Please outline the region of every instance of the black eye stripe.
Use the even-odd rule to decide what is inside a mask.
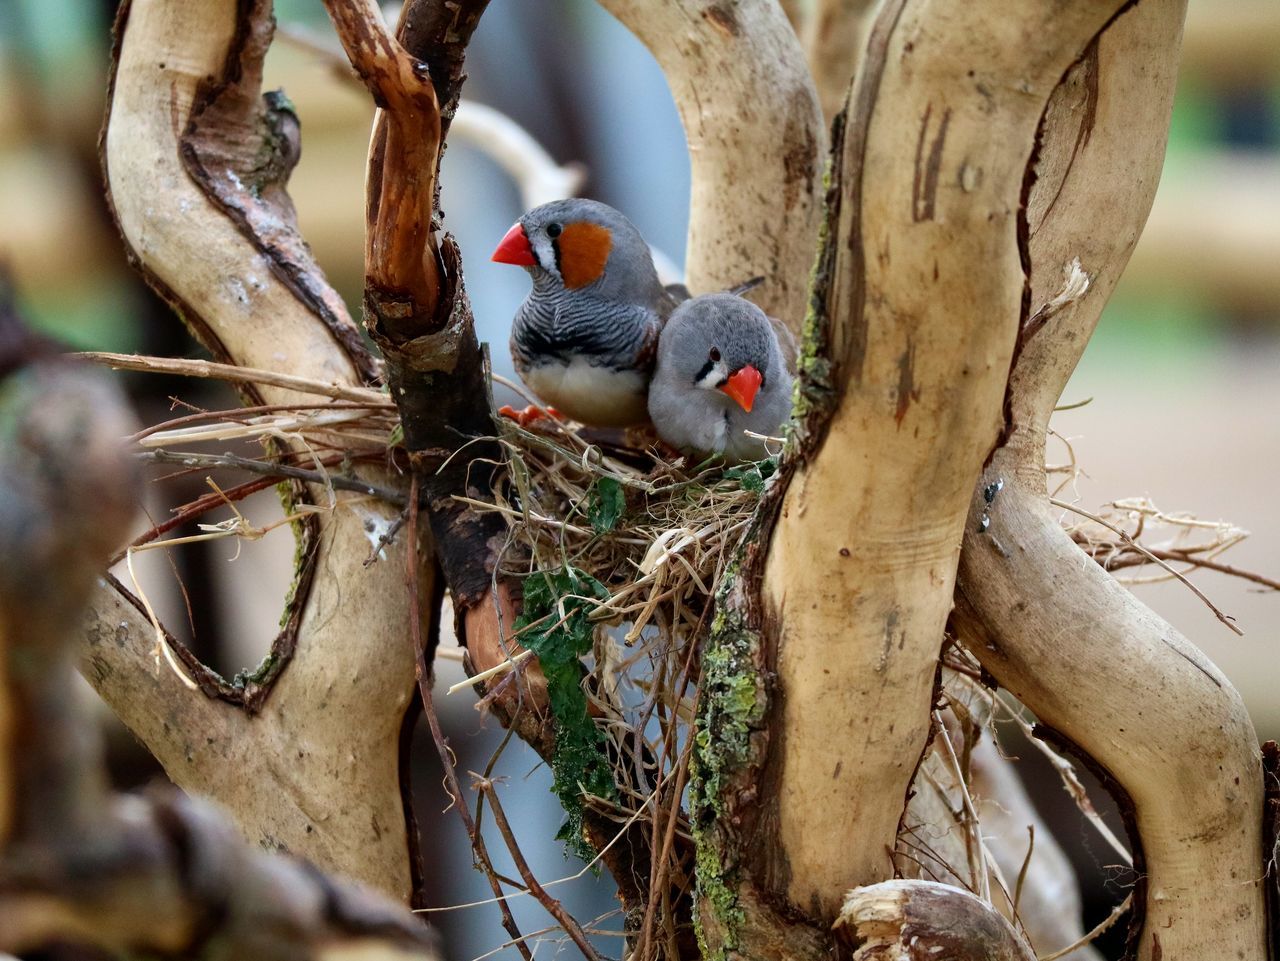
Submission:
[[[701,383],[704,378],[715,368],[715,361],[708,359],[695,377],[693,382],[696,384]]]

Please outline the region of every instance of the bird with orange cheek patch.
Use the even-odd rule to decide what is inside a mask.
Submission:
[[[492,255],[493,261],[525,267],[531,276],[534,287],[515,315],[510,344],[516,372],[539,399],[576,421],[597,427],[627,427],[648,421],[646,399],[661,327],[676,305],[676,297],[660,284],[649,248],[636,227],[613,207],[586,199],[566,199],[545,204],[524,215],[508,232]]]

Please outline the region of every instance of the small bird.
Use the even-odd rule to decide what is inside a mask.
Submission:
[[[665,442],[687,453],[703,456],[722,455],[729,463],[760,459],[769,454],[764,442],[744,432],[776,437],[791,413],[792,380],[773,322],[759,307],[731,293],[702,295],[683,302],[672,314],[661,333],[654,376],[650,385],[648,408],[655,430]]]
[[[646,422],[646,396],[662,324],[675,308],[678,298],[660,283],[648,246],[635,226],[615,208],[589,199],[566,199],[545,204],[527,213],[508,231],[492,255],[492,261],[526,267],[534,287],[517,312],[509,344],[517,373],[538,398],[582,424],[600,427],[626,427]]]

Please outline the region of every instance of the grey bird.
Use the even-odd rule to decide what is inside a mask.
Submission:
[[[658,436],[677,449],[699,457],[718,455],[733,463],[761,459],[769,454],[765,443],[745,432],[777,437],[791,413],[792,381],[774,325],[760,308],[736,295],[727,293],[698,296],[682,303],[669,318],[659,339],[656,367],[649,391],[648,410]]]
[[[550,202],[527,213],[509,230],[491,257],[494,261],[525,267],[533,281],[533,289],[516,313],[509,345],[517,373],[539,399],[576,421],[597,427],[626,427],[646,421],[646,396],[661,327],[676,306],[677,297],[661,285],[648,246],[636,227],[615,208],[586,198]],[[525,420],[531,416],[504,409],[503,413]]]

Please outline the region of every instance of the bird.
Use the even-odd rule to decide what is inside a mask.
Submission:
[[[646,398],[661,328],[678,303],[678,296],[660,283],[648,245],[634,224],[616,209],[591,199],[573,198],[546,203],[526,213],[508,231],[492,254],[492,261],[524,267],[532,278],[533,288],[515,315],[509,343],[516,372],[535,395],[559,414],[593,427],[629,427],[647,422]],[[520,415],[505,407],[501,412],[525,421],[533,407]]]
[[[792,379],[774,323],[758,306],[729,292],[697,296],[680,303],[660,333],[655,369],[648,396],[648,414],[659,437],[673,448],[702,457],[720,456],[730,463],[759,460],[769,455],[765,442],[745,432],[776,437],[791,413]]]

